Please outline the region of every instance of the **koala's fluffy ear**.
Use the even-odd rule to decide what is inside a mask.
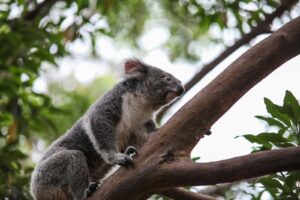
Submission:
[[[124,65],[125,72],[126,76],[132,77],[135,76],[139,76],[145,74],[146,70],[146,66],[140,61],[139,60],[129,59],[131,60],[127,60]]]

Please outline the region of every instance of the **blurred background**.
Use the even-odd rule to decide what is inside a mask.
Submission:
[[[242,0],[238,1],[228,0],[162,0],[158,1],[144,0],[99,0],[0,0],[0,178],[0,199],[31,199],[29,192],[29,182],[31,171],[45,149],[50,143],[65,132],[85,111],[89,105],[122,78],[123,72],[122,62],[127,58],[135,57],[143,60],[147,63],[161,68],[173,74],[187,85],[188,91],[179,101],[164,113],[158,122],[161,126],[188,100],[244,52],[294,18],[298,17],[300,12],[300,3],[294,0]],[[191,157],[202,162],[224,159],[247,154],[253,150],[253,144],[242,137],[235,137],[246,134],[257,134],[273,128],[253,116],[267,114],[263,97],[267,97],[276,103],[281,104],[284,98],[286,90],[290,90],[296,97],[300,98],[299,78],[300,70],[300,57],[298,56],[286,63],[252,89],[229,110],[211,129],[213,134],[202,139],[193,151]],[[264,183],[255,189],[245,182],[227,186],[226,191],[220,192],[219,199],[276,199],[272,194],[263,192]],[[204,189],[196,186],[193,190],[198,191]],[[163,197],[152,196],[157,199]]]

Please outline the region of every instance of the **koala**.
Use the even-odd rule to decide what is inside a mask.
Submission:
[[[81,118],[63,135],[51,144],[44,154],[32,173],[31,182],[31,192],[35,200],[67,200],[71,199],[80,200],[86,199],[96,188],[97,181],[101,179],[108,171],[114,165],[128,166],[133,164],[132,158],[129,154],[135,153],[148,139],[151,133],[155,132],[156,125],[153,119],[155,112],[178,97],[184,92],[184,88],[179,80],[170,74],[158,68],[148,65],[137,59],[129,59],[124,64],[125,74],[125,78],[93,104]]]

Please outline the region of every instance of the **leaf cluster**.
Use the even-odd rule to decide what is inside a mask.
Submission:
[[[273,128],[276,131],[269,132],[265,132],[255,135],[248,134],[242,136],[251,143],[256,145],[252,153],[267,150],[295,146],[299,146],[300,142],[300,107],[299,103],[295,97],[290,91],[286,91],[283,104],[281,105],[277,105],[267,98],[264,99],[267,111],[271,116],[256,116],[256,118],[264,121],[268,126]],[[265,192],[269,193],[274,200],[281,199],[294,200],[299,199],[300,195],[299,181],[300,177],[300,172],[296,171],[294,172],[281,172],[273,175],[260,178],[252,184],[252,187],[263,189],[257,194],[250,194],[253,200],[259,200]]]
[[[234,30],[239,35],[243,35],[248,32],[253,27],[257,25],[259,21],[263,20],[267,14],[274,10],[280,3],[279,1],[275,0],[268,1],[264,0],[250,0],[230,1],[226,0],[216,1],[186,0],[188,1],[180,0],[173,0],[171,1],[165,0],[160,2],[164,10],[168,10],[170,12],[164,12],[163,16],[169,20],[165,23],[168,25],[171,37],[166,43],[168,47],[171,59],[175,59],[179,57],[183,57],[195,61],[199,59],[200,52],[196,47],[202,47],[201,43],[207,43],[210,41],[217,41],[219,44],[224,42],[221,35],[212,37],[211,34],[207,35],[207,33],[211,33],[214,35],[215,31],[221,33],[225,30]]]

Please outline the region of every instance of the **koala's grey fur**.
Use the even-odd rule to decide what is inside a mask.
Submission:
[[[174,93],[178,96],[183,93],[183,88],[180,82],[173,76],[157,68],[145,64],[138,60],[128,60],[125,64],[126,78],[118,84],[90,107],[83,117],[76,122],[71,129],[53,143],[47,150],[37,165],[32,175],[31,184],[31,192],[36,200],[52,200],[57,199],[61,200],[68,199],[85,200],[90,193],[89,183],[97,181],[103,177],[112,166],[113,164],[126,165],[132,163],[132,158],[124,153],[128,146],[133,146],[138,149],[146,142],[151,132],[155,131],[156,127],[153,118],[154,112],[174,99]]]

